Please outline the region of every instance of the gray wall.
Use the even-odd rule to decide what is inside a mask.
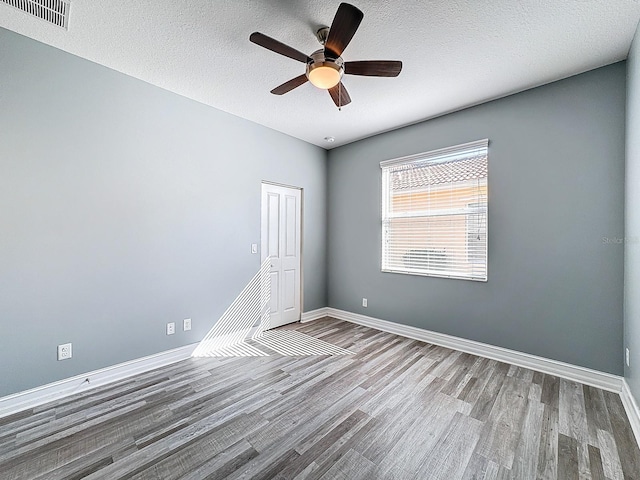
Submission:
[[[260,241],[260,181],[267,180],[304,187],[304,311],[330,306],[531,353],[618,374],[622,372],[622,244],[602,242],[623,237],[625,63],[621,63],[330,151],[327,201],[326,151],[20,36],[0,28],[0,365],[0,396],[200,340],[259,268],[259,255],[249,254],[249,245]],[[380,161],[487,137],[490,141],[489,283],[481,283],[380,273]],[[639,235],[640,170],[640,89],[637,40],[629,60],[627,159],[627,237]],[[626,343],[632,348],[640,343],[639,244],[626,243]],[[168,337],[163,333],[166,322],[193,318],[193,331]],[[625,373],[636,395],[640,397],[639,353]],[[74,343],[74,359],[57,363],[55,345],[69,341]],[[361,297],[368,297],[369,309],[361,308]]]
[[[329,188],[328,288],[329,306],[404,324],[462,337],[616,374],[622,374],[623,300],[623,246],[619,243],[604,243],[603,237],[615,239],[623,237],[625,64],[620,63],[452,114],[370,138],[330,151],[328,184]],[[489,138],[489,279],[487,283],[381,273],[380,161],[475,140]],[[368,298],[368,309],[361,306],[362,296]]]
[[[625,213],[625,272],[624,321],[625,325],[624,340],[625,346],[630,349],[630,368],[625,366],[625,376],[635,398],[640,402],[640,27],[639,26],[627,60],[628,76],[627,80],[626,131]]]
[[[250,243],[260,243],[260,195],[262,179],[304,187],[304,310],[326,306],[326,151],[317,147],[171,93],[0,28],[0,360],[0,396],[16,392],[84,372],[195,342],[201,339],[260,267],[259,255],[250,255]],[[192,317],[194,330],[165,336],[165,323]],[[56,344],[73,341],[74,359],[56,362]]]

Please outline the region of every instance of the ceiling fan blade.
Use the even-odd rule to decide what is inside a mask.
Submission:
[[[312,60],[307,55],[270,37],[258,32],[254,32],[249,36],[250,41],[265,48],[274,52],[301,62],[306,63]]]
[[[340,56],[353,37],[361,22],[364,16],[363,12],[354,6],[346,3],[341,3],[337,11],[331,26],[329,32],[325,45],[325,55],[332,56],[336,58]]]
[[[271,90],[271,93],[277,95],[282,95],[300,86],[308,81],[307,76],[304,74],[294,78]]]
[[[341,107],[351,103],[351,99],[344,85],[340,82],[339,84],[327,90],[337,107]]]
[[[359,61],[345,62],[344,66],[345,70],[345,74],[366,76],[387,77],[394,77],[398,76],[402,69],[402,61],[380,61],[374,60],[372,61]]]

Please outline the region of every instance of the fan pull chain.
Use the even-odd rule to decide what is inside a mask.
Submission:
[[[341,89],[342,85],[340,81],[338,85],[339,89],[339,97],[338,106],[340,112],[341,110],[341,99],[342,101]]]

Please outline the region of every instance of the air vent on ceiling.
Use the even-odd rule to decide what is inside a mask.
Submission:
[[[70,0],[0,0],[2,2],[55,25],[63,28],[68,29],[68,23],[70,4]]]

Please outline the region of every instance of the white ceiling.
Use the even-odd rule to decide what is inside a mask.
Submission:
[[[343,55],[346,61],[372,59],[403,60],[403,71],[397,79],[345,76],[344,83],[353,101],[339,112],[328,95],[307,83],[282,97],[269,94],[270,89],[304,72],[304,65],[250,43],[247,37],[257,30],[308,54],[321,47],[313,35],[319,25],[330,25],[340,0],[239,0],[217,1],[191,0],[71,0],[70,29],[66,31],[0,3],[0,26],[150,83],[325,148],[330,148],[602,66],[625,59],[640,15],[639,0],[441,0],[394,2],[350,0],[365,13],[363,23]],[[323,140],[328,136],[336,137],[332,145]]]

